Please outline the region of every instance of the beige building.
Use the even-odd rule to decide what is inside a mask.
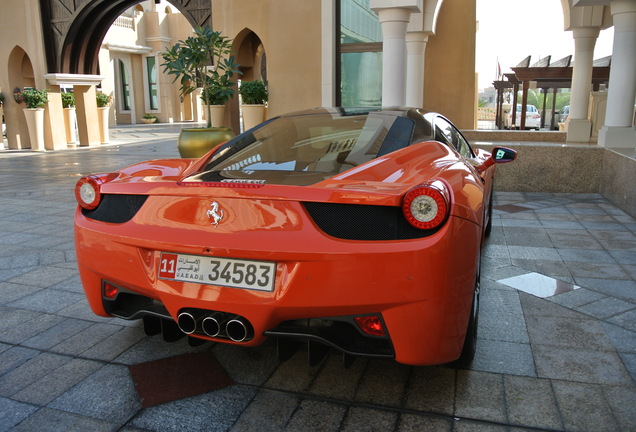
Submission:
[[[79,145],[97,145],[102,140],[97,129],[98,113],[94,101],[97,90],[114,97],[109,112],[109,125],[139,123],[145,113],[153,113],[161,122],[198,121],[203,118],[197,95],[181,99],[172,79],[162,73],[160,52],[189,35],[193,26],[208,24],[234,40],[233,47],[245,80],[266,79],[269,91],[268,117],[304,108],[342,104],[378,105],[382,103],[382,82],[393,82],[382,77],[383,37],[378,11],[386,6],[375,0],[254,0],[144,1],[127,8],[131,1],[78,0],[72,10],[61,0],[5,0],[0,5],[0,88],[6,99],[4,107],[9,148],[29,148],[31,144],[21,106],[13,101],[13,89],[31,87],[49,89],[49,99],[44,116],[46,149],[67,148],[66,134],[59,126],[64,122],[60,93],[72,88],[76,99],[78,139]],[[421,54],[421,74],[415,78],[422,89],[419,105],[443,112],[463,128],[473,128],[475,78],[474,74],[475,0],[428,1],[430,11],[425,11],[422,0],[411,0],[408,5],[407,25],[411,15],[421,22],[415,29],[425,37]],[[226,120],[237,132],[239,127],[239,104],[236,96],[228,105]],[[426,68],[424,64],[423,48],[427,49]],[[437,19],[445,25],[435,27]],[[365,92],[374,96],[365,99]]]
[[[113,97],[108,124],[138,124],[145,113],[153,113],[161,122],[198,121],[203,118],[197,94],[181,99],[172,79],[162,73],[160,52],[189,35],[193,26],[208,25],[234,40],[233,47],[245,80],[267,79],[269,92],[268,116],[316,106],[355,105],[412,105],[442,112],[463,129],[475,129],[476,93],[475,58],[476,0],[163,0],[159,1],[105,0],[3,0],[0,4],[0,90],[5,96],[4,110],[9,148],[32,148],[22,107],[13,100],[14,89],[29,87],[49,89],[49,101],[44,112],[44,144],[47,149],[67,148],[67,137],[60,125],[65,124],[60,94],[71,87],[75,96],[79,145],[96,145],[108,139],[99,133],[95,93],[100,90]],[[599,143],[611,147],[614,140],[629,147],[633,134],[633,109],[635,75],[632,70],[633,58],[635,2],[631,0],[562,0],[565,30],[572,31],[579,60],[575,67],[571,129],[568,134],[587,135],[585,113],[589,90],[587,53],[598,30],[616,22],[619,47],[612,61],[621,67],[612,69],[614,95],[608,95],[608,125]],[[239,131],[239,102],[236,96],[226,109],[226,124]]]
[[[113,96],[113,103],[110,114],[111,123],[126,124],[140,123],[143,116],[147,113],[155,115],[159,122],[169,122],[191,120],[198,120],[192,116],[191,97],[181,104],[179,98],[174,97],[172,78],[162,73],[162,62],[161,53],[169,46],[188,37],[192,32],[192,27],[182,14],[165,1],[159,3],[144,1],[121,14],[110,27],[102,43],[99,55],[99,70],[104,79],[101,85],[102,91]]]

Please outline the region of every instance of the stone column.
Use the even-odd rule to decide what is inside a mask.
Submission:
[[[67,148],[65,129],[60,126],[65,124],[63,114],[61,94],[61,90],[59,85],[48,85],[48,101],[44,115],[44,130],[45,148],[48,150],[58,150]]]
[[[406,30],[412,12],[422,12],[422,0],[371,0],[370,7],[379,15],[383,37],[382,99],[382,106],[404,106],[406,102],[405,98],[406,90]]]
[[[591,88],[593,65],[594,47],[600,31],[599,27],[579,27],[573,29],[573,35],[575,43],[575,50],[572,79],[572,84],[570,104],[570,112],[567,123],[567,142],[589,142],[591,134],[591,122],[588,118],[589,98]]]
[[[407,56],[406,89],[406,105],[414,107],[423,107],[424,103],[424,75],[425,55],[426,45],[428,41],[428,34],[424,32],[408,32],[406,36]]]
[[[100,145],[100,137],[98,123],[98,117],[96,99],[96,89],[94,85],[74,85],[74,91],[77,113],[78,134],[79,136],[80,146],[95,146]]]
[[[611,12],[614,24],[614,38],[607,103],[607,107],[604,126],[599,131],[599,145],[609,147],[632,148],[636,147],[636,130],[633,126],[634,116],[634,101],[636,97],[636,0],[612,0],[611,5]]]

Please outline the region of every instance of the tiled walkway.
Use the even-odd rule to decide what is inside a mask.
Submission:
[[[358,359],[346,370],[335,353],[318,367],[309,367],[302,351],[283,364],[277,363],[273,344],[254,349],[207,344],[192,349],[184,339],[168,345],[157,336],[147,337],[138,323],[98,318],[88,310],[77,274],[72,237],[73,187],[80,173],[107,171],[146,159],[177,156],[173,130],[132,128],[116,134],[115,143],[148,139],[146,143],[39,154],[0,151],[0,431],[203,431],[312,431],[525,431],[529,430],[618,431],[636,430],[636,221],[597,195],[567,195],[532,193],[496,193],[494,227],[483,252],[481,311],[477,357],[469,371],[447,367],[410,367],[383,360]],[[215,391],[143,409],[132,380],[129,366],[191,352],[212,352],[235,383]]]

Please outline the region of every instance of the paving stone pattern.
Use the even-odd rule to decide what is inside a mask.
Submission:
[[[343,368],[340,356],[333,354],[317,367],[310,367],[302,351],[279,365],[273,343],[251,349],[210,343],[192,349],[185,340],[169,344],[156,337],[146,337],[139,323],[98,317],[88,309],[77,273],[73,243],[74,185],[80,174],[109,171],[143,160],[177,156],[175,139],[179,126],[143,127],[113,129],[113,145],[43,154],[0,150],[0,431],[425,431],[627,431],[636,429],[636,221],[598,195],[496,192],[493,231],[483,250],[482,287],[478,349],[472,368],[465,370],[447,366],[411,367],[384,360],[357,359],[350,368]],[[236,384],[212,392],[143,409],[128,370],[130,365],[191,352],[212,351]],[[555,295],[538,297],[506,284],[513,277],[541,274],[569,288]]]

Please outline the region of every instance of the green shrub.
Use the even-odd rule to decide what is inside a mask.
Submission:
[[[106,94],[102,92],[98,92],[96,96],[97,106],[100,107],[108,107],[112,101],[112,96]]]
[[[239,89],[243,104],[265,104],[268,100],[268,92],[267,87],[265,81],[252,81],[242,82]]]
[[[75,107],[75,104],[74,93],[65,92],[61,94],[63,108],[71,108]]]
[[[205,105],[224,105],[229,99],[226,92],[222,90],[220,91],[215,87],[205,87],[202,92],[200,97]]]
[[[26,104],[26,108],[43,108],[48,101],[48,90],[44,89],[40,90],[33,88],[26,88],[26,89],[17,93],[16,101],[20,103],[24,102]]]

